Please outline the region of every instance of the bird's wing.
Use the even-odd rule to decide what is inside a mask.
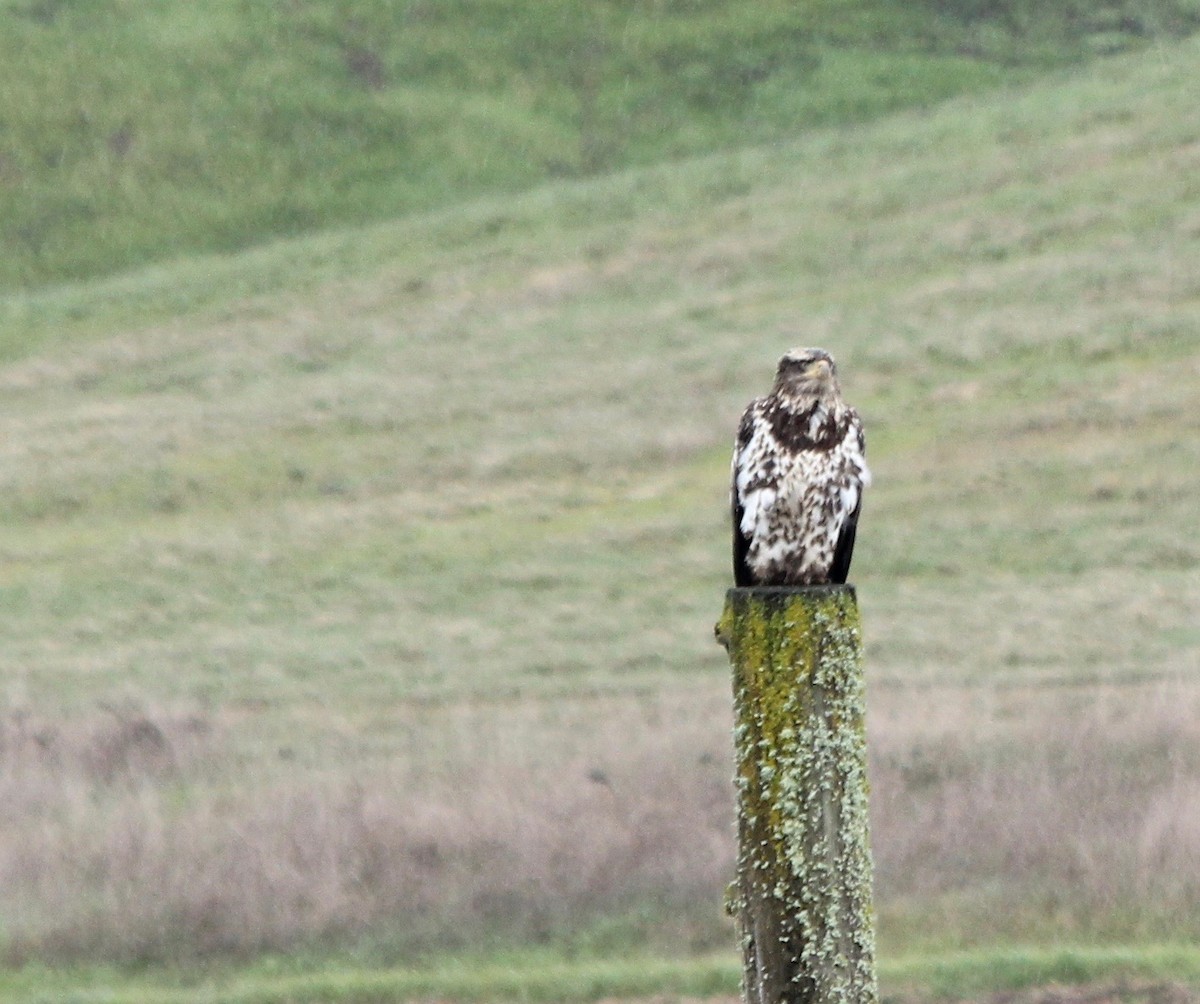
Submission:
[[[856,412],[851,411],[851,420],[846,442],[850,449],[851,462],[854,466],[850,476],[856,483],[854,487],[854,505],[843,522],[835,548],[829,575],[829,582],[842,585],[846,582],[851,562],[862,504],[863,488],[870,483],[870,474],[865,461],[865,441],[861,422]]]
[[[753,435],[754,423],[754,408],[752,404],[743,415],[739,427],[733,456],[730,491],[732,524],[733,562],[735,585],[741,587],[754,585],[754,581],[747,563],[750,540],[748,535],[744,533],[742,527],[745,510],[739,483],[739,473],[745,460],[745,449]]]
[[[733,555],[733,564],[735,585],[739,587],[750,586],[754,584],[747,562],[747,557],[749,550],[749,538],[742,533],[740,527],[744,511],[738,500],[735,492],[732,499]]]
[[[860,491],[858,502],[843,523],[835,549],[829,575],[829,582],[836,584],[842,584],[846,582],[852,557],[861,505],[862,496]]]

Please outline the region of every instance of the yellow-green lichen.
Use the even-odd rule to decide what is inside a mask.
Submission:
[[[739,845],[738,873],[728,903],[738,920],[745,962],[744,997],[750,1004],[776,1004],[781,1001],[863,1004],[877,1000],[871,896],[872,866],[868,833],[864,689],[860,664],[860,623],[854,594],[850,586],[797,589],[731,589],[717,632],[733,663]]]

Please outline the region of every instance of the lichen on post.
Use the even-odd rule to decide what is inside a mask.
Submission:
[[[860,620],[853,586],[839,586],[731,588],[716,634],[730,655],[733,676],[739,856],[737,877],[730,890],[729,909],[736,919],[743,952],[743,999],[749,1004],[873,1004],[878,1000],[871,893],[872,867],[868,830],[864,685],[862,676]]]

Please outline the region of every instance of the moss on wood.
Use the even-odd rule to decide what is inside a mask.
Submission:
[[[729,652],[733,668],[739,845],[738,875],[730,890],[729,908],[737,920],[744,958],[743,997],[750,1004],[776,1004],[781,1001],[859,1004],[877,1001],[871,897],[872,867],[868,832],[864,686],[861,669],[860,619],[852,586],[731,589],[716,633]]]

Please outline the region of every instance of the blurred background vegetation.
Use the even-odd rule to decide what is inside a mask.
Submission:
[[[795,135],[809,127],[854,122],[1002,83],[1194,30],[1200,19],[1195,0],[1136,2],[885,0],[598,0],[585,4],[562,0],[300,0],[211,4],[125,0],[5,0],[0,10],[0,289],[86,278],[189,252],[236,251],[269,239],[440,206],[488,192],[513,192],[553,177],[573,177]]]
[[[523,951],[542,1000],[733,992],[737,966],[721,896],[733,868],[728,665],[710,632],[728,582],[727,459],[736,418],[790,344],[825,344],[866,424],[874,474],[854,565],[865,628],[881,964],[892,994],[908,978],[925,994],[1130,975],[1200,981],[1200,628],[1200,554],[1193,513],[1200,490],[1200,202],[1199,3],[1022,2],[494,2],[0,0],[0,956],[0,999],[193,1000],[194,981],[217,972],[204,1000],[358,1000],[516,996],[505,953]],[[474,953],[473,977],[430,983],[372,971],[456,952]],[[138,966],[183,988],[133,990]],[[235,969],[253,986],[222,990]]]

